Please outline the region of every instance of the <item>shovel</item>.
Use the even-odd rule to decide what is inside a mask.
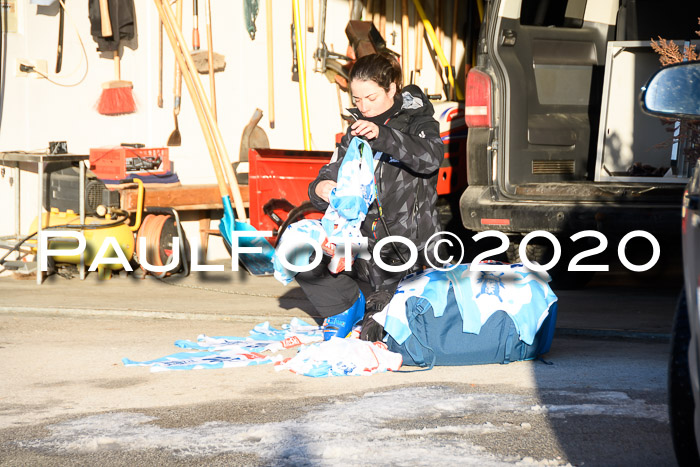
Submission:
[[[195,110],[203,132],[218,184],[224,210],[224,215],[219,224],[219,228],[227,248],[231,251],[233,231],[257,232],[255,228],[245,222],[245,210],[236,178],[218,126],[213,116],[210,105],[189,52],[184,48],[186,44],[181,31],[176,27],[172,10],[161,0],[153,0],[162,20],[189,93],[192,98]],[[272,260],[275,250],[263,236],[257,237],[240,237],[237,244],[241,247],[261,247],[261,253],[243,253],[239,255],[239,260],[252,275],[269,275],[273,273]],[[229,189],[232,193],[238,218],[235,220]],[[264,236],[271,236],[271,232],[260,232]],[[223,171],[228,176],[228,186]]]
[[[175,68],[174,91],[174,102],[173,115],[175,124],[175,128],[168,138],[167,146],[181,146],[181,136],[178,123],[178,116],[180,111],[182,80],[182,69],[177,63]],[[177,4],[176,6],[177,10],[177,25],[180,29],[182,25],[183,5],[182,0],[176,0]]]
[[[258,108],[254,112],[253,116],[242,132],[241,141],[239,152],[239,162],[234,164],[234,169],[236,173],[237,181],[242,184],[248,184],[249,166],[249,148],[268,148],[270,147],[268,138],[264,130],[257,125],[263,115],[262,110]]]

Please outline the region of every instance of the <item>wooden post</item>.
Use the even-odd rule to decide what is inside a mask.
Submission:
[[[419,17],[417,17],[415,21],[414,31],[415,37],[415,56],[414,77],[413,82],[421,88],[420,80],[420,76],[422,68],[423,56],[423,49],[424,27],[422,22]],[[418,13],[416,11],[415,15],[418,16]]]
[[[459,0],[453,0],[452,26],[451,43],[451,47],[450,66],[454,67],[455,71],[454,75],[455,84],[460,82],[458,70],[459,66],[457,62],[457,47],[458,43],[457,22],[457,18],[459,10]],[[453,89],[453,94],[449,99],[456,99],[456,89]]]
[[[402,8],[401,31],[402,48],[401,61],[403,76],[403,84],[406,85],[409,81],[409,67],[408,62],[409,58],[408,43],[409,26],[408,9],[408,0],[402,0]]]

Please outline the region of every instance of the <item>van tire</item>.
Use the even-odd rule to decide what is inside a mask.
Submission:
[[[700,458],[697,447],[694,424],[694,415],[695,403],[692,390],[689,368],[688,353],[691,335],[685,291],[682,290],[678,300],[673,326],[668,376],[669,412],[669,419],[674,449],[679,466],[700,465]]]

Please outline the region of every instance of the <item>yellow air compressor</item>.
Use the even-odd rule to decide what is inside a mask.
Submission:
[[[42,213],[42,228],[61,226],[63,230],[71,230],[70,225],[76,225],[76,229],[84,235],[86,242],[86,247],[84,253],[84,264],[88,267],[93,261],[103,243],[109,237],[113,237],[128,261],[132,258],[135,247],[135,241],[132,229],[127,223],[115,221],[109,218],[86,217],[84,226],[80,226],[80,216],[71,210],[62,212],[53,207],[50,212]],[[75,239],[54,237],[48,239],[48,249],[75,249]],[[98,264],[98,273],[100,278],[107,277],[112,270],[119,270],[123,268],[121,263],[115,264]],[[56,262],[63,263],[80,264],[80,255],[76,254],[69,256],[52,256]],[[111,244],[102,257],[107,258],[118,258],[117,254]],[[30,228],[32,232],[37,230],[37,219],[35,219]]]

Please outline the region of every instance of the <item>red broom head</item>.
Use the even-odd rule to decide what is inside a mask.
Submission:
[[[103,115],[118,115],[131,113],[135,112],[136,107],[132,92],[132,86],[130,82],[122,81],[113,83],[120,83],[115,86],[110,83],[105,83],[99,100],[97,106],[97,111]],[[122,84],[123,83],[128,83],[128,85]]]

